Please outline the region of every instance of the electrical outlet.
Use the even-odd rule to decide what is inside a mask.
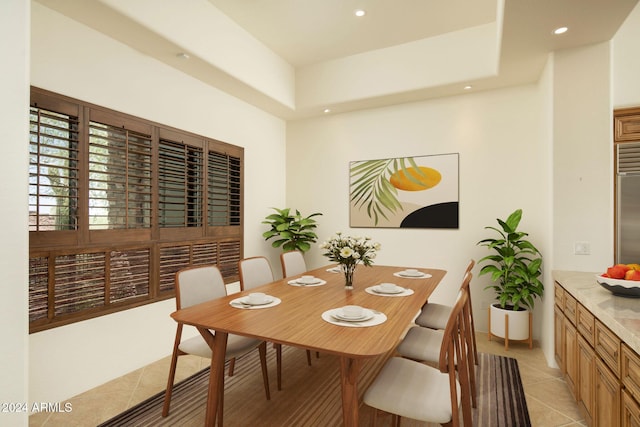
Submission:
[[[582,242],[575,242],[574,245],[574,254],[577,255],[589,255],[590,253],[590,242],[580,241]]]

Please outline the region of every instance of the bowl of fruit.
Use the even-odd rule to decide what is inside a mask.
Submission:
[[[640,298],[640,264],[616,264],[606,269],[608,270],[604,273],[596,276],[596,281],[603,287],[617,296]]]

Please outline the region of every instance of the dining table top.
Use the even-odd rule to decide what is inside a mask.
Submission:
[[[271,342],[325,352],[351,358],[362,358],[373,357],[391,351],[397,344],[404,332],[446,273],[444,269],[418,268],[426,277],[400,277],[398,273],[410,267],[358,265],[354,274],[353,290],[346,290],[344,274],[332,272],[330,265],[304,272],[327,282],[320,286],[293,286],[288,282],[301,276],[287,277],[250,290],[237,293],[179,310],[171,314],[172,318],[179,323],[212,330],[251,337]],[[328,310],[342,307],[347,305],[357,305],[386,315],[387,319],[383,323],[365,327],[350,327],[327,322],[321,316]],[[252,292],[261,292],[280,300],[279,304],[263,308],[243,308],[229,303]],[[375,295],[364,290],[385,281],[413,291],[411,295],[401,296]]]

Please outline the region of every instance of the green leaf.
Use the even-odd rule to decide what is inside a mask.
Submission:
[[[544,286],[539,278],[542,274],[542,257],[538,250],[530,241],[526,240],[528,233],[518,230],[522,215],[522,209],[517,209],[504,221],[500,219],[496,220],[500,228],[488,226],[484,228],[494,232],[500,237],[482,239],[476,244],[485,247],[493,253],[482,258],[478,261],[482,266],[479,275],[490,274],[493,284],[484,288],[493,288],[501,306],[512,305],[515,311],[521,306],[533,308],[536,297],[542,297],[544,292]]]

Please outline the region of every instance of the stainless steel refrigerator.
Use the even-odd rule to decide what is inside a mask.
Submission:
[[[640,263],[640,142],[618,144],[617,155],[617,228],[616,232],[617,236],[617,263]]]

